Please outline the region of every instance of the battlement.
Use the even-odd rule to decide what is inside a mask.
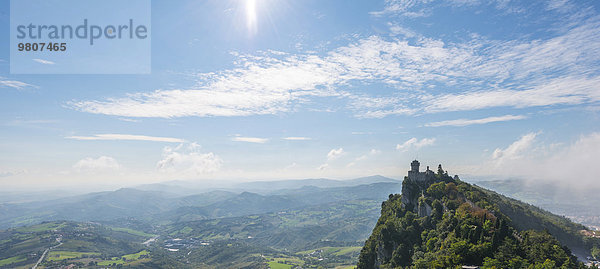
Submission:
[[[424,181],[429,177],[434,175],[434,172],[429,169],[428,165],[427,168],[424,172],[420,172],[419,169],[420,165],[419,161],[415,160],[411,163],[411,170],[408,171],[408,179],[412,180],[413,181]]]

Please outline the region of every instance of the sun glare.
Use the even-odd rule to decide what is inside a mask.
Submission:
[[[257,29],[257,23],[256,4],[256,0],[246,0],[246,21],[248,32],[252,35],[256,33]]]

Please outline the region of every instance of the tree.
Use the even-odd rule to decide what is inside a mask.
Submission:
[[[441,176],[442,176],[446,173],[445,172],[442,168],[442,166],[440,163],[438,166],[437,174]]]
[[[600,247],[596,246],[594,248],[593,246],[591,253],[592,257],[594,257],[596,259],[600,259]]]

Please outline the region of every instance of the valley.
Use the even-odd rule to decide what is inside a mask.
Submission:
[[[6,214],[0,215],[0,222],[4,228],[0,233],[0,268],[32,268],[39,262],[36,268],[61,268],[71,266],[79,268],[319,268],[354,268],[364,244],[376,225],[383,201],[402,190],[401,181],[378,176],[353,180],[339,181],[321,179],[284,181],[267,184],[261,182],[245,183],[229,188],[200,189],[147,185],[113,191],[87,194],[44,201],[31,201],[23,203],[4,203],[1,207]],[[567,220],[554,219],[551,225],[542,223],[534,228],[546,228],[563,240],[570,240],[571,232],[563,232],[569,225]],[[512,201],[490,192],[503,211],[514,206]],[[532,207],[535,214],[549,214]]]

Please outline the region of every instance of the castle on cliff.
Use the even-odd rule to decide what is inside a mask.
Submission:
[[[425,181],[426,179],[434,176],[434,172],[429,169],[428,165],[427,168],[424,172],[420,172],[419,169],[420,165],[419,161],[415,160],[411,162],[411,170],[408,171],[408,179],[418,182],[421,181]]]

